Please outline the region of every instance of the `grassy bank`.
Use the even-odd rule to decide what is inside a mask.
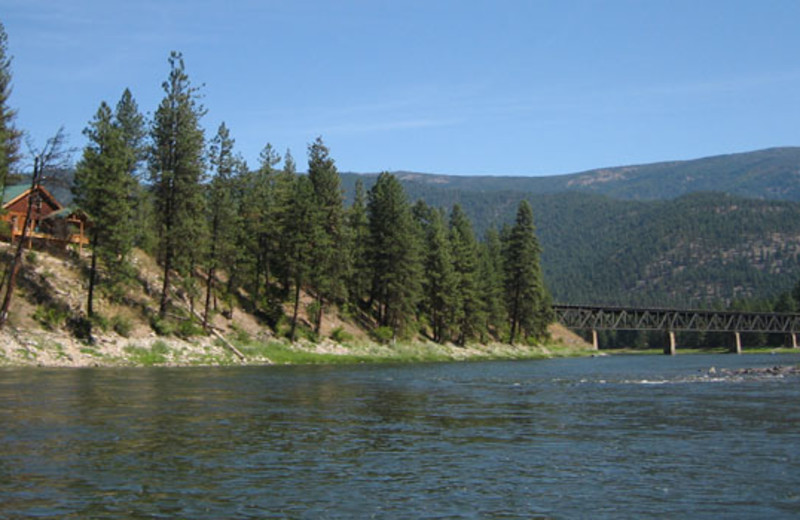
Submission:
[[[235,345],[248,359],[257,362],[270,362],[276,364],[344,364],[367,363],[401,363],[500,360],[541,359],[557,357],[573,357],[590,355],[594,352],[584,346],[556,343],[540,346],[509,345],[496,343],[485,345],[469,345],[462,347],[451,345],[443,345],[427,342],[410,342],[385,345],[374,343],[351,343],[339,344],[330,342],[312,343],[301,342],[294,344],[273,341],[273,342],[242,343]]]
[[[93,366],[202,366],[316,364],[400,363],[536,359],[583,356],[595,353],[584,344],[576,343],[555,342],[542,346],[512,345],[496,343],[485,345],[473,344],[461,347],[450,344],[442,345],[430,342],[401,342],[389,344],[361,341],[338,343],[328,339],[316,343],[305,341],[290,343],[285,340],[243,340],[232,336],[227,338],[245,358],[240,360],[222,341],[206,337],[184,340],[173,337],[121,338],[112,335],[101,337],[91,345],[60,334],[41,331],[18,331],[14,334],[6,332],[0,333],[0,366],[88,367]]]

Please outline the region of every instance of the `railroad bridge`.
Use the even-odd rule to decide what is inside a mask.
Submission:
[[[666,332],[669,337],[669,344],[664,347],[664,353],[674,355],[676,350],[676,332],[684,331],[705,332],[729,332],[734,334],[735,340],[731,352],[742,353],[741,333],[784,333],[789,335],[794,348],[798,347],[797,335],[800,331],[800,314],[792,313],[774,313],[646,308],[605,307],[557,304],[553,306],[556,320],[567,328],[574,329],[591,330],[594,348],[598,348],[598,330],[657,330]]]

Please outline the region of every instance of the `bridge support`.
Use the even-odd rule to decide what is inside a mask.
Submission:
[[[734,340],[734,345],[731,349],[732,354],[733,353],[740,354],[742,353],[742,349],[741,336],[740,332],[736,331],[735,333],[734,331],[735,342]]]
[[[664,346],[664,354],[669,355],[676,355],[676,333],[673,331],[668,331],[669,341],[668,346]]]
[[[592,329],[592,341],[593,349],[595,350],[599,350],[599,344],[598,333],[596,329]]]
[[[792,348],[797,349],[798,347],[797,334],[795,333],[790,333]]]

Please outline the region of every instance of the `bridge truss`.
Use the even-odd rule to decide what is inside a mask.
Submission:
[[[665,349],[665,353],[675,353],[675,332],[685,331],[706,332],[733,332],[736,338],[736,351],[741,352],[741,333],[785,333],[791,335],[792,343],[797,348],[797,333],[800,333],[800,314],[790,313],[767,313],[728,311],[606,307],[567,305],[553,305],[556,321],[568,328],[575,329],[592,330],[594,343],[597,348],[597,330],[658,330],[668,332],[670,340],[670,347]]]
[[[697,310],[683,310],[632,308],[599,307],[568,305],[554,305],[554,309],[557,321],[568,328],[600,330],[652,330],[675,331],[719,332],[800,333],[800,314]]]

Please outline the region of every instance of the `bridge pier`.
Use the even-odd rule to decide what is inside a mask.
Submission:
[[[595,350],[599,350],[599,342],[598,333],[596,329],[592,329],[592,341],[593,349]]]
[[[676,355],[676,335],[674,331],[668,331],[669,340],[668,345],[664,347],[664,355]]]
[[[793,333],[790,333],[792,348],[797,349],[798,347],[797,334]]]
[[[734,335],[735,338],[734,345],[731,349],[731,353],[741,354],[742,352],[741,333],[735,330]]]

